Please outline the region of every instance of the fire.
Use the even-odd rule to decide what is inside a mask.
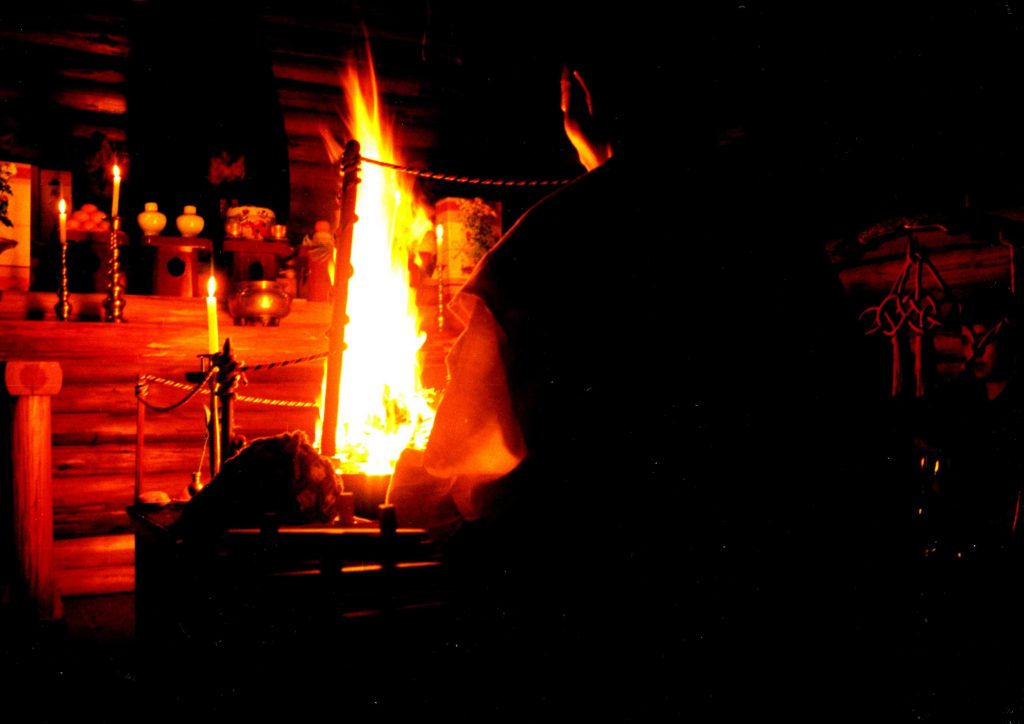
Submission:
[[[420,327],[408,266],[411,246],[431,226],[426,211],[417,203],[411,179],[394,171],[363,163],[356,198],[357,222],[354,226],[351,263],[354,271],[349,283],[343,362],[340,388],[336,448],[343,472],[363,472],[375,475],[391,473],[403,448],[424,444],[433,414],[429,403],[433,392],[422,389],[418,353],[426,337]],[[344,120],[349,137],[359,141],[363,157],[399,163],[393,129],[382,113],[371,59],[363,76],[352,62],[342,79],[349,116]]]

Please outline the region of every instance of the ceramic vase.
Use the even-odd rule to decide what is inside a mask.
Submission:
[[[184,237],[195,237],[202,231],[204,224],[204,219],[200,216],[196,214],[196,207],[191,205],[184,206],[184,213],[178,216],[176,220],[176,225],[180,233]]]
[[[148,202],[144,206],[145,210],[137,215],[137,220],[138,224],[145,236],[155,236],[160,234],[166,226],[167,220],[165,214],[159,212],[157,203]]]

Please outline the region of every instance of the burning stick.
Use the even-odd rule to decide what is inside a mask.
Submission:
[[[343,349],[345,349],[344,334],[347,321],[346,312],[349,280],[352,274],[351,259],[354,223],[357,219],[355,212],[357,186],[360,181],[361,156],[359,141],[351,140],[346,143],[341,163],[340,214],[338,228],[335,235],[335,266],[332,317],[328,332],[329,342],[325,392],[323,430],[321,438],[321,454],[330,457],[336,455],[336,437]]]

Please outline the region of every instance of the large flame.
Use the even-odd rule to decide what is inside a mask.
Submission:
[[[355,270],[349,284],[343,362],[340,389],[336,448],[344,472],[391,473],[403,448],[424,443],[432,416],[428,392],[421,389],[418,353],[426,337],[420,330],[414,292],[409,283],[410,246],[431,226],[425,210],[417,204],[411,177],[364,162],[357,191],[351,263]],[[348,136],[360,142],[363,157],[400,163],[391,126],[382,113],[371,58],[364,76],[353,62],[341,79],[349,111],[345,123]]]

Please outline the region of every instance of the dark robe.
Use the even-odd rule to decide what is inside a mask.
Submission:
[[[451,545],[451,559],[493,595],[494,616],[508,626],[517,645],[527,640],[585,669],[594,681],[630,687],[630,700],[704,711],[737,685],[778,702],[793,696],[803,705],[842,688],[818,664],[847,657],[847,649],[878,622],[873,618],[879,563],[889,553],[881,440],[871,425],[876,409],[863,387],[859,333],[836,276],[809,231],[792,225],[771,178],[743,143],[674,164],[620,155],[529,210],[481,263],[465,289],[485,302],[506,337],[501,353],[513,405],[525,442],[526,458],[508,477],[475,491],[482,518],[462,530]],[[782,666],[775,654],[783,646],[797,654]],[[683,669],[691,678],[681,685],[674,677]]]

